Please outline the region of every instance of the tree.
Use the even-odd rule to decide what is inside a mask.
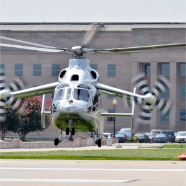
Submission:
[[[12,122],[7,119],[6,124],[7,122],[8,127],[7,130],[14,132],[19,134],[21,140],[25,140],[25,137],[28,133],[37,131],[42,131],[43,129],[41,125],[41,117],[40,113],[41,109],[41,104],[42,100],[40,96],[36,96],[32,98],[27,98],[24,102],[25,102],[26,100],[27,104],[26,108],[23,107],[23,101],[18,109],[15,110],[17,111],[9,111],[9,117],[14,118],[14,117],[17,118],[16,120]],[[51,101],[48,99],[46,103],[48,109],[51,102]],[[47,118],[46,127],[50,124],[50,122],[49,118]]]
[[[0,122],[1,140],[2,139],[3,141],[8,130],[9,131],[15,131],[15,123],[18,123],[19,121],[17,111],[9,109],[7,109],[7,111],[6,120],[2,122]]]

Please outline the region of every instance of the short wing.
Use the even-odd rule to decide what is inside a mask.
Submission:
[[[135,103],[139,103],[139,104],[146,100],[146,96],[145,95],[141,95],[134,93],[130,92],[120,89],[106,85],[98,83],[97,82],[96,87],[99,91],[103,93],[108,94],[119,97],[129,99],[132,101],[130,102],[135,101]]]
[[[26,89],[13,92],[11,92],[11,95],[15,97],[16,98],[23,98],[32,97],[37,95],[41,95],[49,93],[52,93],[57,85],[59,85],[59,82],[56,82],[52,83],[39,86]]]

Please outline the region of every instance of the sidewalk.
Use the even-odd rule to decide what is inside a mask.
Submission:
[[[121,144],[116,143],[114,144],[111,145],[113,146],[107,146],[105,145],[100,148],[96,146],[89,146],[77,147],[71,148],[73,147],[66,148],[68,147],[62,148],[31,148],[32,149],[25,148],[9,149],[0,149],[0,152],[15,152],[32,151],[50,151],[67,150],[101,150],[122,149],[133,149],[144,148],[161,147],[160,144],[153,143],[119,143]]]

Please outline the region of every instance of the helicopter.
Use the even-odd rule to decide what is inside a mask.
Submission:
[[[57,146],[62,140],[62,131],[66,131],[66,135],[70,135],[70,140],[74,136],[76,132],[90,132],[95,133],[95,142],[99,148],[101,145],[101,138],[99,138],[99,130],[101,116],[111,117],[120,116],[126,117],[131,115],[131,113],[106,113],[101,111],[101,94],[107,94],[122,98],[129,101],[133,107],[132,111],[134,111],[134,103],[141,105],[142,109],[141,114],[141,118],[150,119],[152,110],[156,107],[164,114],[169,110],[171,106],[170,102],[166,102],[160,98],[160,94],[165,91],[164,84],[168,84],[164,77],[159,77],[163,83],[157,82],[155,88],[150,92],[146,85],[146,81],[142,81],[142,83],[137,83],[136,86],[141,89],[142,94],[137,94],[135,91],[131,92],[100,83],[99,80],[99,76],[98,72],[90,67],[90,61],[85,57],[89,54],[100,54],[127,53],[154,49],[158,48],[177,47],[182,47],[186,46],[186,43],[176,43],[156,45],[142,46],[122,48],[115,48],[99,49],[89,48],[89,44],[99,29],[99,25],[94,25],[90,31],[86,33],[81,45],[70,48],[60,48],[26,41],[0,36],[1,40],[20,43],[21,44],[14,44],[0,43],[0,47],[16,48],[43,52],[62,53],[66,53],[72,55],[72,59],[70,59],[68,67],[60,71],[57,82],[47,84],[25,89],[19,90],[15,88],[13,92],[5,85],[5,77],[1,75],[0,88],[0,120],[2,121],[6,120],[6,106],[11,105],[14,99],[20,100],[16,104],[13,109],[17,108],[21,99],[22,99],[38,95],[43,95],[41,114],[41,121],[43,128],[45,121],[45,115],[52,114],[52,122],[60,131],[59,137],[54,139],[54,145]],[[53,94],[52,98],[51,111],[45,111],[45,95],[50,93]],[[17,80],[18,84],[23,84]],[[143,75],[139,77],[144,77]]]

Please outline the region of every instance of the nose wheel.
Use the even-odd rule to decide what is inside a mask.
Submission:
[[[66,135],[69,135],[70,134],[69,140],[72,141],[73,141],[73,137],[75,134],[75,128],[66,128]]]
[[[72,127],[73,119],[72,120],[71,116],[69,116],[68,123],[69,127],[67,128],[66,129],[66,135],[69,135],[70,133],[69,140],[72,141],[73,141],[73,137],[75,134],[75,128]]]

